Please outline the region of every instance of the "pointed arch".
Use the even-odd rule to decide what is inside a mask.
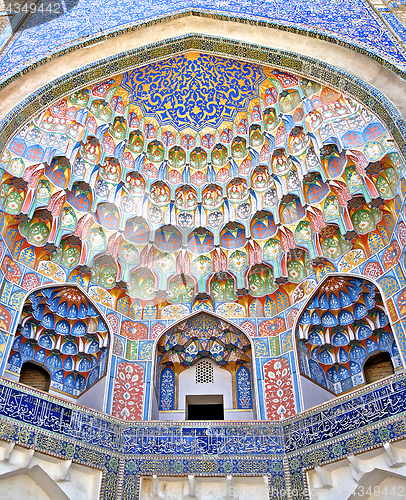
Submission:
[[[188,349],[192,355],[184,360],[185,365],[191,366],[201,359],[210,358],[220,367],[227,368],[228,363],[235,365],[234,378],[235,390],[233,396],[235,409],[243,410],[247,400],[251,398],[252,406],[250,410],[255,418],[259,413],[255,364],[255,353],[254,346],[249,334],[241,328],[223,317],[210,311],[196,311],[165,328],[155,340],[153,348],[152,380],[156,383],[151,385],[149,419],[156,419],[158,408],[154,408],[154,400],[158,399],[158,404],[162,401],[162,407],[169,407],[176,410],[176,393],[178,389],[176,386],[179,373],[168,373],[167,367],[175,365],[179,360],[175,359],[181,351],[182,346],[189,347],[199,335],[193,331],[190,325],[196,325],[201,319],[201,325],[196,327],[202,332],[206,329],[210,332],[207,345],[206,340],[202,340],[203,351],[193,356],[194,348]],[[243,399],[238,403],[236,374],[241,365],[250,371],[251,397],[246,396],[242,404]],[[245,346],[240,351],[246,353],[245,357],[239,361],[234,355],[229,358],[224,353],[233,342],[238,347],[241,342],[237,337],[242,339]],[[163,350],[161,347],[168,334],[172,334],[178,346],[174,351],[174,356],[167,356],[171,349]],[[228,334],[228,342],[216,341],[221,335],[212,335],[215,329],[223,329],[222,332]],[[187,325],[186,333],[189,337],[185,342],[181,337],[181,333],[176,331],[184,326]],[[165,375],[165,395],[159,392],[161,385],[161,370]],[[167,383],[175,383],[175,390],[167,386]],[[168,394],[174,398],[170,401],[166,401]],[[179,420],[179,411],[176,416]],[[169,342],[165,342],[167,347]],[[181,370],[186,369],[182,366]]]

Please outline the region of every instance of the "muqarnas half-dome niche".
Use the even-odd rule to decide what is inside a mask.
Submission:
[[[361,277],[331,276],[322,283],[300,315],[296,330],[298,354],[301,373],[334,394],[339,394],[369,382],[363,367],[370,357],[379,353],[386,353],[393,369],[402,368],[402,361],[385,307],[379,290],[372,282]]]
[[[232,317],[276,314],[293,303],[292,292],[302,281],[323,270],[346,272],[390,243],[400,199],[395,196],[404,166],[382,123],[360,103],[325,85],[271,67],[199,53],[189,53],[152,63],[83,88],[51,105],[12,138],[1,156],[0,206],[4,214],[3,237],[14,259],[31,267],[59,274],[59,279],[80,284],[93,297],[135,320],[182,316],[200,308],[210,309]]]
[[[13,341],[5,372],[21,376],[23,364],[32,362],[46,369],[50,375],[50,390],[75,398],[80,396],[106,374],[108,358],[109,334],[107,325],[94,305],[76,286],[54,286],[35,291],[28,296],[22,311],[21,323],[18,327]]]

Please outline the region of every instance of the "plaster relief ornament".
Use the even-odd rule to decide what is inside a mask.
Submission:
[[[102,199],[107,199],[109,193],[109,189],[108,185],[106,181],[102,179],[97,179],[96,183],[95,184],[95,190],[98,197]]]
[[[50,223],[41,218],[42,214],[39,211],[32,219],[19,225],[19,230],[22,236],[26,237],[28,242],[36,246],[42,246],[46,244],[50,231]],[[49,219],[49,212],[48,217]]]
[[[148,213],[148,217],[151,222],[151,223],[156,225],[162,223],[163,219],[163,214],[162,210],[158,207],[152,205],[149,209]]]
[[[181,276],[178,275],[177,277],[171,279],[168,286],[167,295],[168,301],[172,303],[192,303],[194,298],[195,288],[194,282],[190,278],[184,281]]]
[[[217,182],[223,183],[227,181],[230,178],[229,169],[224,167],[225,168],[222,168],[217,172],[216,177]]]
[[[251,179],[251,183],[254,190],[259,191],[264,191],[269,187],[271,182],[269,174],[268,167],[263,165],[257,166],[252,174]]]
[[[340,216],[340,204],[338,199],[336,196],[332,195],[327,197],[324,203],[324,214],[326,221],[334,219]]]
[[[103,231],[100,227],[95,227],[89,231],[87,240],[89,247],[89,252],[88,261],[92,263],[94,252],[100,252],[105,250],[107,242],[105,233]]]
[[[235,203],[245,201],[249,195],[249,191],[247,186],[247,182],[242,178],[236,178],[232,179],[228,185],[227,190],[228,197],[230,201]]]
[[[282,120],[278,117],[274,108],[268,108],[263,111],[264,122],[264,127],[265,131],[270,132],[274,131],[279,125],[281,121]]]
[[[144,179],[140,173],[136,172],[129,172],[126,176],[124,186],[126,190],[130,195],[139,197],[143,195],[145,191],[145,186],[146,184]]]
[[[219,287],[215,307],[236,302],[255,317],[273,316],[290,306],[294,287],[309,279],[314,272],[319,280],[329,273],[352,270],[370,256],[382,252],[381,263],[385,270],[398,265],[399,255],[389,263],[393,233],[403,238],[402,226],[396,231],[396,214],[401,212],[406,190],[402,161],[382,122],[360,104],[321,84],[265,66],[207,54],[187,53],[148,63],[127,72],[95,83],[48,106],[22,130],[12,134],[1,158],[0,207],[4,213],[2,234],[10,256],[20,265],[44,269],[44,261],[58,266],[85,289],[95,285],[112,293],[114,309],[139,321],[157,319],[162,312],[152,300],[158,287],[170,297],[171,305],[186,305],[186,310],[214,309],[209,297],[196,299],[196,293],[210,290],[213,272],[229,273],[230,283],[215,279]],[[264,259],[272,268],[272,280],[250,271]],[[17,304],[19,291],[4,289],[3,303]],[[281,345],[264,345],[265,352],[277,353]],[[233,307],[220,309],[233,315]],[[144,351],[132,349],[134,356]]]
[[[331,226],[327,226],[321,230],[320,235],[320,240],[323,253],[326,257],[334,260],[344,254],[352,248],[351,242],[342,237],[341,233],[339,229]]]
[[[202,198],[202,203],[203,207],[207,210],[211,210],[219,208],[223,203],[223,197],[221,187],[214,184],[210,184],[210,185],[206,187],[203,191]]]
[[[161,312],[161,315],[162,319],[179,319],[189,314],[190,312],[188,307],[184,305],[180,304],[177,304],[173,305],[169,305],[163,308]]]
[[[162,144],[158,141],[156,140],[149,143],[147,149],[146,157],[148,161],[155,163],[160,163],[163,161],[164,157],[164,148]]]
[[[300,187],[300,183],[299,178],[297,172],[295,168],[292,168],[287,175],[287,182],[288,190],[295,190],[299,188]]]
[[[124,195],[121,199],[121,203],[120,206],[123,213],[128,214],[132,214],[135,212],[136,204],[135,199],[128,195]]]
[[[206,168],[207,166],[207,153],[200,147],[196,147],[190,154],[190,167],[195,170],[202,170]]]
[[[170,254],[166,253],[161,253],[156,257],[155,262],[156,267],[161,273],[166,274],[169,272],[174,270],[175,264],[175,260]]]
[[[291,155],[297,156],[304,152],[307,147],[311,144],[310,138],[304,132],[303,128],[298,126],[293,128],[289,136],[288,141],[288,145]]]
[[[51,261],[61,265],[69,269],[74,268],[79,263],[80,253],[80,244],[76,247],[69,244],[67,240],[63,240],[58,247],[55,252],[51,254]]]
[[[201,171],[196,171],[198,172],[193,173],[191,177],[192,184],[196,186],[197,187],[201,187],[206,184],[207,180],[206,174],[205,173]],[[180,183],[180,179],[177,183],[178,184]]]
[[[175,146],[169,151],[168,160],[168,165],[172,168],[176,169],[180,169],[184,167],[186,163],[186,155],[184,151],[181,147],[177,146]]]
[[[176,190],[176,200],[175,202],[178,209],[183,210],[194,210],[197,205],[197,195],[195,190],[190,186],[185,185],[181,187]]]
[[[290,159],[287,158],[286,153],[284,149],[278,149],[273,152],[271,162],[272,170],[276,175],[281,176],[287,174],[291,169],[293,165]]]
[[[264,205],[268,207],[272,207],[276,205],[278,199],[277,196],[277,190],[273,188],[270,189],[265,192],[264,197]]]
[[[266,242],[263,249],[263,252],[265,256],[272,260],[277,260],[280,256],[282,253],[282,247],[280,241],[278,240],[280,239],[272,238]]]
[[[238,250],[237,250],[231,254],[228,261],[231,268],[232,269],[237,272],[240,272],[247,266],[248,262],[247,256],[245,252]]]
[[[156,181],[151,187],[150,192],[150,196],[151,202],[159,206],[163,206],[168,204],[170,200],[170,190],[168,186],[162,181]]]
[[[237,208],[237,217],[240,219],[244,220],[249,218],[251,214],[251,207],[250,203],[246,202],[245,203],[241,203]]]
[[[116,184],[120,181],[121,177],[121,167],[119,162],[116,158],[112,157],[113,158],[106,158],[104,164],[99,167],[99,174],[105,181],[109,183]]]
[[[301,221],[296,228],[295,234],[297,243],[298,242],[308,242],[312,240],[312,233],[311,224],[307,221]]]
[[[128,149],[134,153],[140,153],[143,151],[144,145],[144,138],[143,134],[138,130],[132,131],[129,136]]]
[[[258,297],[266,295],[264,294],[269,294],[276,290],[278,286],[274,281],[273,268],[262,264],[257,264],[251,268],[248,277],[248,283],[250,292],[253,296]]]
[[[188,228],[192,227],[193,223],[193,215],[187,212],[180,212],[177,216],[177,224],[182,228]]]
[[[193,260],[192,265],[192,267],[195,272],[196,273],[201,276],[205,276],[209,272],[211,271],[212,267],[211,259],[207,256],[201,255]]]
[[[214,228],[216,228],[220,227],[223,223],[224,217],[223,218],[223,213],[220,211],[216,210],[214,211],[209,213],[207,217],[208,223],[208,225]]]
[[[130,297],[138,298],[138,297],[144,300],[150,300],[154,298],[155,294],[155,279],[152,273],[147,269],[143,268],[139,268],[131,272],[129,281],[127,286],[127,290]]]
[[[243,159],[247,156],[248,152],[246,143],[246,139],[245,139],[241,137],[236,137],[233,142],[231,148],[232,157],[234,160],[239,159]]]
[[[379,223],[382,217],[382,213],[381,210],[370,207],[365,206],[365,208],[360,208],[354,211],[353,215],[351,217],[354,227],[357,232],[361,234],[366,234],[372,231],[376,228],[376,224]]]
[[[120,260],[125,264],[123,265],[128,267],[130,265],[134,266],[138,265],[139,261],[139,251],[134,245],[123,240],[119,252],[119,256]]]
[[[218,167],[222,167],[228,163],[227,153],[227,149],[223,145],[219,144],[217,144],[214,148],[211,154],[211,161],[213,166]]]

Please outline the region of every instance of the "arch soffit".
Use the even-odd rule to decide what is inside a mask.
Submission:
[[[327,273],[322,279],[317,285],[317,286],[305,301],[299,309],[299,311],[295,318],[292,328],[292,333],[295,347],[294,349],[294,353],[297,365],[298,367],[298,342],[297,331],[300,319],[309,304],[317,294],[329,278],[333,277],[354,278],[360,278],[373,284],[377,289],[381,296],[386,315],[388,317],[390,326],[392,330],[394,339],[399,352],[402,352],[397,336],[394,333],[395,331],[392,319],[387,306],[384,292],[379,283],[373,278],[351,273]],[[363,368],[365,363],[370,357],[369,354],[362,364]],[[401,357],[404,368],[405,366],[405,362],[402,355]],[[301,386],[300,378],[299,380],[299,385]],[[374,352],[372,355],[378,353]],[[341,397],[339,395],[335,397]]]
[[[113,349],[112,350],[114,335],[110,323],[105,313],[101,310],[99,306],[80,285],[76,283],[67,282],[65,283],[48,283],[38,287],[34,290],[27,291],[27,292],[22,301],[17,315],[18,319],[13,328],[12,335],[15,336],[19,323],[21,322],[23,309],[30,295],[35,292],[50,288],[75,288],[90,302],[92,306],[97,312],[106,325],[108,338],[108,346],[107,344],[108,353],[106,369],[105,373],[98,379],[96,383],[107,376],[110,368]],[[48,370],[44,364],[40,364],[32,360],[29,361],[43,368],[45,368],[48,373]],[[80,397],[84,395],[87,391],[95,386],[94,384],[81,393]],[[62,396],[60,400],[66,401]],[[51,395],[54,397],[59,397],[54,394]]]
[[[393,322],[391,316],[387,307],[385,295],[381,286],[374,278],[367,276],[351,273],[341,273],[337,272],[335,273],[327,273],[321,280],[299,309],[293,323],[292,330],[294,337],[297,341],[297,331],[300,319],[302,315],[315,296],[319,293],[320,290],[328,280],[329,278],[336,277],[349,278],[347,279],[355,278],[362,279],[373,284],[377,289],[381,296],[385,311],[385,313],[389,319],[389,323],[393,331]],[[400,353],[401,351],[397,339],[394,335],[396,342]]]
[[[86,48],[81,48],[60,56],[54,55],[50,61],[31,69],[24,70],[25,75],[15,75],[12,82],[0,91],[0,98],[3,104],[0,119],[4,118],[0,132],[0,151],[4,147],[9,137],[52,103],[78,89],[101,80],[106,77],[192,50],[228,57],[233,56],[238,59],[264,64],[319,81],[345,93],[359,102],[376,114],[384,121],[394,137],[402,154],[406,156],[404,133],[405,126],[401,116],[406,117],[406,104],[402,97],[406,91],[406,75],[399,75],[367,56],[345,47],[322,40],[273,28],[189,16],[154,26],[150,26],[112,38]],[[165,45],[165,57],[162,57],[163,41]],[[318,74],[324,74],[322,81],[317,78]],[[272,38],[272,48],[268,45]]]

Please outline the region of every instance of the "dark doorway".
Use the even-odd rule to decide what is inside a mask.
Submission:
[[[367,384],[372,383],[387,377],[394,374],[394,368],[392,363],[390,354],[387,352],[380,352],[375,355],[370,357],[366,362],[364,368],[365,380]]]
[[[224,411],[223,404],[212,404],[202,405],[198,404],[196,405],[192,404],[188,406],[188,420],[224,420]]]
[[[39,366],[33,363],[29,362],[25,362],[22,367],[20,373],[20,377],[19,382],[26,385],[43,391],[48,392],[50,386],[51,378],[49,374],[46,370]]]
[[[186,420],[224,420],[224,410],[223,395],[190,395],[186,397]]]

